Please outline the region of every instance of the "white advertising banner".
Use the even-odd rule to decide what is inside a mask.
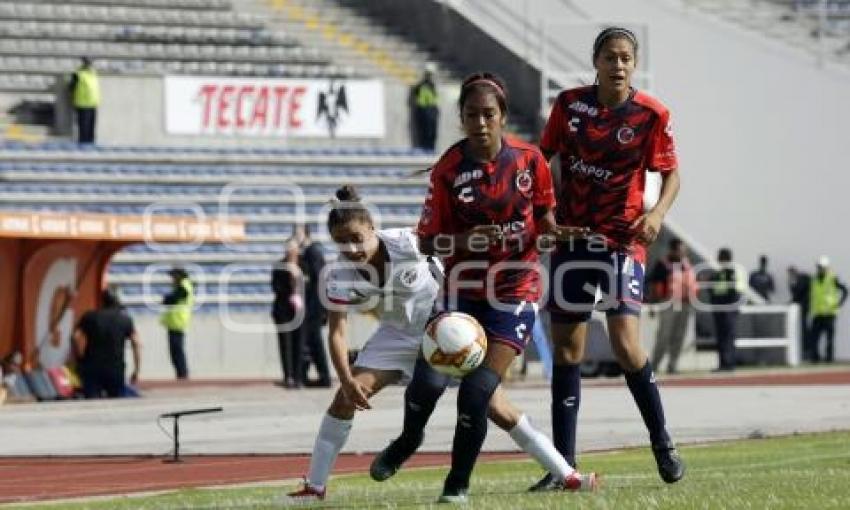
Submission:
[[[383,83],[378,80],[312,79],[275,79],[185,76],[166,76],[164,82],[166,133],[178,135],[208,135],[262,137],[324,137],[379,138],[385,136],[384,101]]]

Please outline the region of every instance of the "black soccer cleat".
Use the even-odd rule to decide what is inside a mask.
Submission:
[[[393,443],[390,443],[390,445],[380,452],[373,460],[370,466],[370,476],[374,481],[381,482],[386,480],[395,475],[403,463],[405,459],[399,461],[392,451]]]
[[[552,474],[547,472],[543,478],[529,488],[527,492],[550,492],[563,490],[563,480],[557,480]]]
[[[463,488],[445,488],[436,503],[447,504],[464,505],[468,503],[468,490]]]
[[[675,446],[672,442],[667,442],[653,445],[652,449],[656,462],[659,474],[663,481],[669,484],[674,483],[682,479],[685,473],[685,464],[678,452]]]

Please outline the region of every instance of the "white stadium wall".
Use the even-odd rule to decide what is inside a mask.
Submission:
[[[282,379],[277,337],[269,313],[234,313],[228,316],[223,316],[217,313],[194,313],[186,339],[187,360],[191,379]],[[140,378],[144,380],[161,380],[174,378],[174,371],[170,362],[166,333],[155,314],[135,314],[133,319],[142,343],[142,367]],[[376,321],[367,315],[349,314],[350,330],[349,347],[358,350],[377,327]],[[125,357],[129,371],[132,364],[132,357],[128,347]],[[326,327],[323,336],[327,342]]]

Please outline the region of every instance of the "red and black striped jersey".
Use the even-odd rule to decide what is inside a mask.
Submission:
[[[548,154],[557,152],[560,156],[560,184],[557,194],[556,218],[559,224],[588,227],[594,232],[603,235],[613,248],[631,251],[636,260],[645,261],[645,247],[637,241],[637,234],[630,226],[643,212],[643,199],[646,170],[665,173],[675,171],[678,165],[668,109],[656,99],[642,92],[633,90],[627,101],[615,108],[609,109],[598,102],[596,85],[562,91],[556,100],[542,137],[541,149]]]
[[[462,140],[447,150],[432,169],[429,191],[418,226],[418,233],[422,238],[463,233],[479,225],[499,225],[504,235],[504,241],[487,249],[474,252],[460,252],[455,248],[446,260],[446,291],[471,299],[484,299],[489,295],[504,301],[537,301],[540,293],[535,209],[552,209],[556,204],[549,165],[537,147],[512,138],[503,138],[501,150],[493,161],[483,163],[466,156],[466,141]]]

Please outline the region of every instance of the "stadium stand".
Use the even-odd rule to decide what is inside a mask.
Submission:
[[[92,57],[97,68],[107,72],[133,74],[199,74],[304,77],[360,75],[353,66],[334,66],[327,57],[312,47],[302,46],[296,38],[269,29],[260,14],[237,11],[230,2],[208,0],[167,2],[150,0],[141,2],[94,0],[22,2],[0,1],[0,91],[49,92],[55,81],[55,75],[73,72],[81,55]]]
[[[268,283],[272,263],[281,257],[283,242],[292,234],[292,225],[302,217],[319,233],[323,232],[325,205],[341,181],[357,183],[365,198],[376,207],[378,217],[384,226],[402,226],[415,224],[426,188],[425,176],[411,177],[412,172],[429,164],[430,158],[417,151],[398,149],[229,150],[209,148],[99,147],[83,150],[72,144],[57,143],[38,146],[9,143],[2,146],[6,160],[0,164],[0,209],[9,211],[90,212],[113,214],[145,214],[148,210],[160,214],[185,215],[200,211],[208,217],[232,215],[246,220],[246,243],[233,244],[130,245],[115,257],[109,271],[109,281],[119,286],[123,299],[134,314],[153,311],[145,305],[159,303],[169,284],[163,269],[177,262],[192,268],[192,277],[198,284],[198,300],[202,313],[224,305],[238,311],[266,311],[272,298]],[[220,161],[227,156],[238,157],[244,162],[238,165]],[[22,157],[20,161],[7,161],[17,155]],[[328,241],[326,236],[318,235],[318,239]]]

